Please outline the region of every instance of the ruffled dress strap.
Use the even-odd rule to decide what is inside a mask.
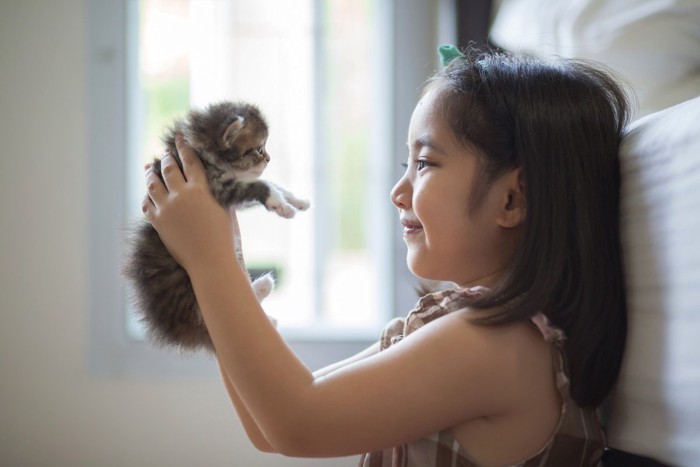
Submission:
[[[564,342],[565,338],[565,333],[560,328],[553,326],[547,316],[544,313],[540,312],[530,318],[531,320],[539,330],[547,342],[560,344]]]
[[[555,374],[557,388],[561,397],[561,416],[553,436],[541,451],[523,465],[549,466],[572,465],[572,459],[576,459],[576,464],[588,467],[597,465],[606,444],[606,439],[595,408],[591,407],[583,408],[578,406],[571,397],[570,390],[570,383],[564,347],[566,339],[565,331],[553,325],[545,314],[540,312],[530,318],[532,322],[538,329],[545,340],[554,346],[553,359],[553,367]]]
[[[420,298],[415,306],[405,318],[395,318],[386,325],[380,337],[381,351],[398,342],[406,336],[432,321],[455,311],[467,308],[471,302],[485,293],[488,289],[481,286],[468,288],[458,287],[428,294]]]

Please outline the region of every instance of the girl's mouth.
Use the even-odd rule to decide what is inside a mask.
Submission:
[[[412,235],[417,233],[423,230],[422,225],[416,222],[407,220],[405,219],[401,219],[401,223],[404,228],[403,232],[404,236]]]

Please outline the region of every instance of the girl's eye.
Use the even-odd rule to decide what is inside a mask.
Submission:
[[[417,159],[419,160],[415,160],[416,168],[417,172],[431,165],[427,161],[422,159]],[[407,163],[401,163],[401,166],[407,169],[410,165]]]

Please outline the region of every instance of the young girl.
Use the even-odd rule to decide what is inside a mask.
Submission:
[[[287,346],[258,303],[230,238],[239,243],[235,212],[226,212],[211,197],[199,159],[181,138],[177,146],[185,165],[182,173],[171,156],[163,158],[164,183],[149,169],[143,210],[179,263],[188,271],[215,348],[223,379],[251,441],[261,450],[293,456],[326,457],[363,453],[362,466],[596,466],[605,442],[595,411],[616,380],[625,343],[626,321],[618,214],[619,184],[618,149],[629,112],[623,92],[607,74],[591,64],[568,60],[543,61],[472,49],[457,56],[428,83],[409,123],[407,169],[390,194],[404,228],[408,266],[417,277],[457,283],[458,287],[424,296],[406,319],[389,322],[377,344],[361,354],[312,374]]]

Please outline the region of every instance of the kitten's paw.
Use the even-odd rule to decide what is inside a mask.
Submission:
[[[310,207],[310,203],[308,200],[297,198],[293,196],[289,197],[286,197],[287,202],[292,205],[295,209],[302,211],[306,210]]]
[[[279,206],[274,209],[277,214],[282,217],[287,218],[292,218],[294,217],[296,213],[296,209],[292,206],[288,204],[284,204],[284,205]]]
[[[298,197],[289,191],[278,186],[276,188],[281,192],[282,196],[288,204],[290,204],[297,210],[303,211],[309,209],[310,205],[309,201]]]
[[[270,195],[266,201],[265,205],[268,210],[273,210],[278,213],[281,217],[290,218],[294,217],[297,211],[302,211],[307,210],[310,206],[309,201],[298,197],[282,187],[266,182],[270,188]]]
[[[265,203],[265,207],[269,210],[274,211],[280,216],[286,218],[293,218],[296,213],[296,209],[292,205],[288,203],[283,199],[279,198],[275,196],[271,196]]]
[[[275,284],[273,275],[271,273],[267,273],[257,278],[252,282],[252,286],[255,294],[259,301],[261,302],[270,294],[273,289]]]

